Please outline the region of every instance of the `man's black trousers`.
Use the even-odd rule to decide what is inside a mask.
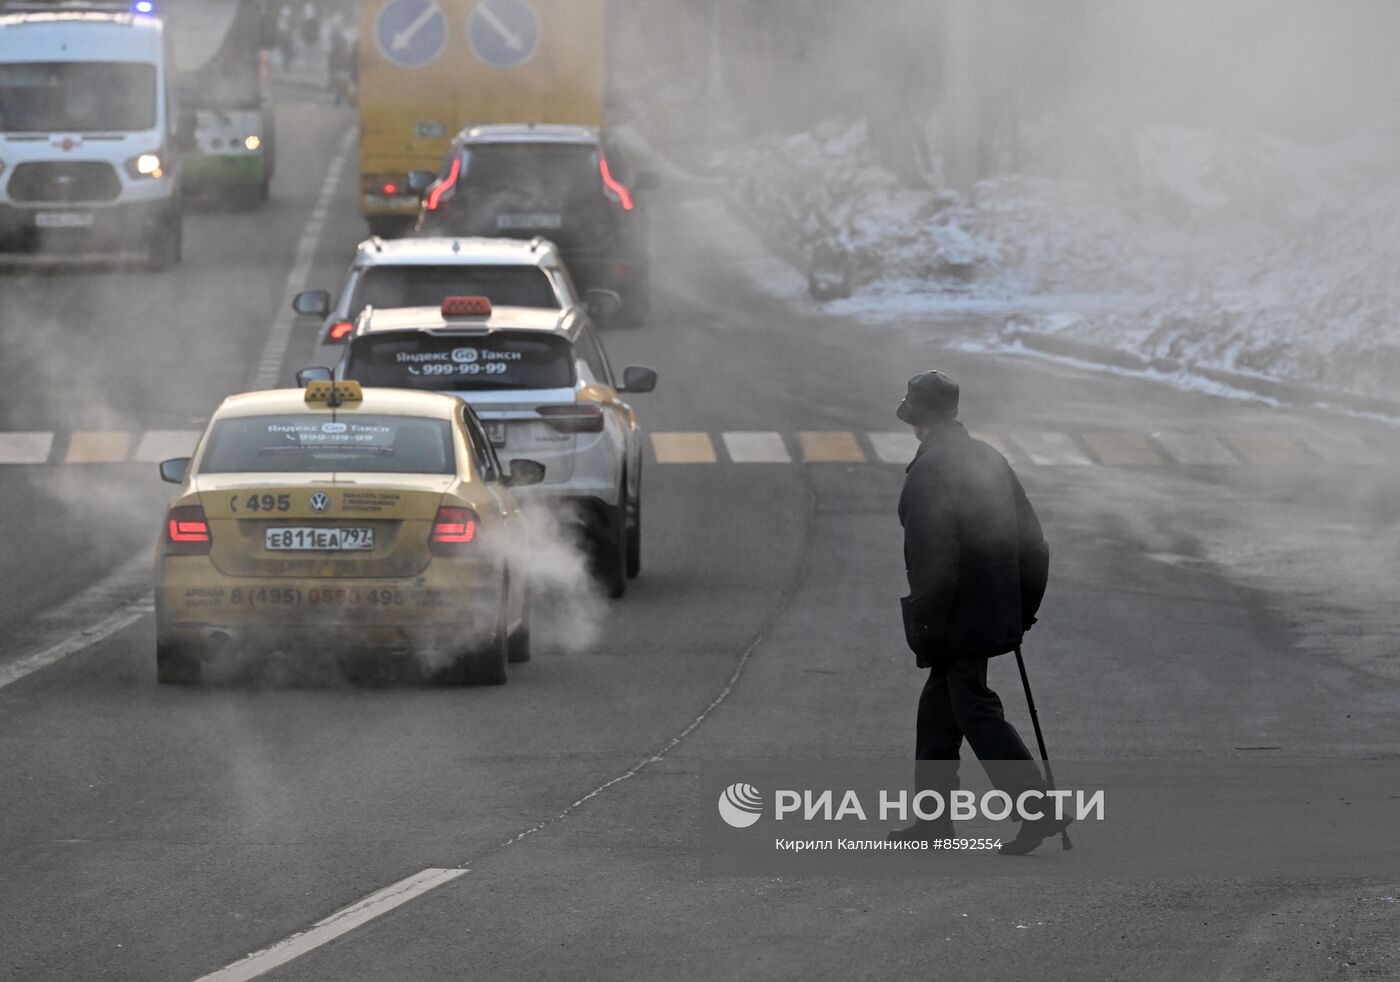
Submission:
[[[1038,766],[1014,727],[1005,720],[999,696],[987,686],[988,658],[964,657],[946,666],[931,669],[920,697],[917,719],[916,759],[921,762],[917,769],[920,790],[934,790],[945,796],[958,786],[958,763],[964,737],[982,763],[994,786],[1015,798],[1027,789],[1045,790]]]

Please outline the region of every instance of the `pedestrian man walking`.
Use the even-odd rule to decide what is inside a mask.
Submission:
[[[990,445],[972,438],[958,420],[959,386],[940,371],[914,375],[896,415],[914,428],[920,444],[906,475],[899,506],[910,595],[901,599],[906,638],[920,668],[929,669],[917,712],[916,775],[920,790],[935,790],[946,803],[957,786],[960,749],[965,737],[995,786],[1016,801],[1027,790],[1047,790],[1039,769],[1013,725],[1006,721],[998,695],[986,685],[989,658],[1016,650],[1035,618],[1047,584],[1049,552],[1039,522],[1019,480],[1004,457]],[[1003,854],[1026,854],[1068,824],[1054,817],[1046,798],[1043,819],[1022,821],[1017,837],[1001,846]],[[942,816],[890,833],[890,839],[951,838],[954,826],[945,809]]]

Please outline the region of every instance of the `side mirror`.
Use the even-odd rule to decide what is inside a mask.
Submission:
[[[502,483],[509,487],[516,488],[540,484],[544,480],[546,468],[542,463],[526,459],[516,459],[511,461],[510,473],[504,478]]]
[[[408,173],[406,185],[409,191],[420,196],[435,182],[437,176],[433,172],[424,170],[413,170]]]
[[[176,484],[182,483],[186,475],[191,458],[186,457],[163,460],[159,465],[160,476],[163,481]]]
[[[293,309],[299,316],[316,317],[324,317],[328,315],[330,310],[330,296],[327,290],[310,290],[297,293],[292,302]]]
[[[306,367],[297,372],[295,378],[298,387],[305,388],[311,381],[333,381],[333,373],[331,369],[324,366]]]
[[[660,185],[660,180],[658,176],[655,172],[643,171],[637,174],[633,182],[633,189],[637,191],[653,191],[659,189]]]
[[[599,288],[590,288],[585,293],[585,302],[590,315],[600,318],[608,318],[617,313],[622,307],[622,299],[620,294],[614,290]]]
[[[630,366],[625,369],[623,375],[623,384],[618,391],[628,393],[647,393],[653,391],[656,386],[658,379],[657,373],[652,369],[641,366]]]

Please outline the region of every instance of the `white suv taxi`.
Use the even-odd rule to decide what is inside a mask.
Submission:
[[[486,297],[450,297],[433,307],[386,309],[366,308],[359,316],[336,375],[365,385],[450,393],[467,401],[483,424],[489,442],[503,458],[524,457],[545,465],[545,481],[520,492],[523,500],[543,501],[576,518],[587,534],[597,576],[612,598],[624,594],[627,579],[640,571],[642,433],[634,411],[620,396],[653,391],[657,379],[654,370],[634,365],[616,379],[588,317],[575,306],[561,311],[495,306]]]
[[[360,243],[340,293],[334,303],[328,290],[301,291],[294,299],[293,308],[299,315],[324,318],[312,363],[332,366],[339,361],[361,311],[370,306],[380,309],[425,306],[438,308],[446,296],[478,295],[488,297],[497,306],[541,308],[557,312],[585,306],[555,246],[545,239],[441,238],[384,239],[374,236]],[[621,302],[611,290],[590,290],[586,303],[605,314]]]

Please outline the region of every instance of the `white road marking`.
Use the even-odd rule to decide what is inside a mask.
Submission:
[[[1092,465],[1093,461],[1078,447],[1068,434],[1051,432],[1033,433],[1015,433],[1012,438],[1015,444],[1025,451],[1032,463],[1038,465]]]
[[[894,432],[869,432],[867,436],[874,451],[879,460],[885,463],[907,465],[913,458],[920,444],[911,430]]]
[[[129,560],[102,580],[43,615],[43,619],[69,624],[84,621],[98,610],[104,614],[95,622],[40,650],[0,665],[0,689],[89,647],[126,628],[151,612],[152,597],[149,593],[129,605],[122,603],[122,598],[130,595],[136,584],[144,580],[148,584],[152,560],[149,554],[144,552]]]
[[[265,949],[252,953],[220,970],[201,977],[197,982],[244,982],[258,977],[312,951],[414,899],[467,873],[465,868],[428,868],[371,894],[321,920],[306,931],[291,936]]]
[[[191,455],[200,435],[199,431],[183,431],[151,430],[144,433],[139,441],[134,457],[136,461],[149,463]]]
[[[294,262],[285,284],[282,301],[258,363],[251,377],[248,388],[256,390],[269,388],[276,384],[281,365],[287,350],[295,317],[290,305],[295,295],[302,287],[310,270],[335,190],[347,160],[356,131],[352,129],[346,132],[334,157],[327,169],[316,203],[299,242]]]
[[[1239,460],[1223,443],[1213,436],[1201,433],[1164,431],[1152,433],[1153,438],[1180,464],[1188,466],[1205,465],[1237,465]]]
[[[995,433],[980,431],[971,433],[972,437],[988,444],[1009,460],[1015,459],[1018,455],[1014,447]]]
[[[774,432],[726,432],[722,434],[726,449],[731,460],[736,463],[790,463],[791,459],[780,433]]]
[[[31,464],[47,462],[54,439],[53,432],[9,432],[0,434],[0,464]]]

